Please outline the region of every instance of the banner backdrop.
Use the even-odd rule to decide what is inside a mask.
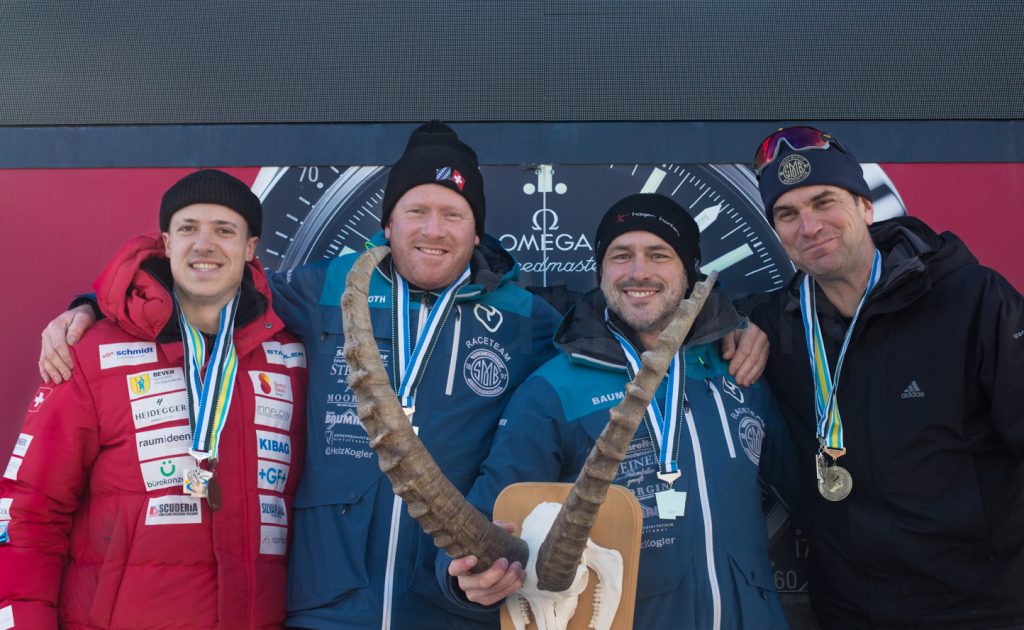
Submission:
[[[488,231],[522,263],[522,284],[540,292],[561,309],[594,284],[593,231],[600,216],[615,200],[637,191],[668,194],[690,209],[702,231],[703,271],[718,269],[724,289],[734,296],[782,288],[794,271],[764,218],[752,173],[746,166],[733,164],[625,164],[579,165],[537,164],[526,166],[485,166]],[[4,464],[38,386],[39,335],[46,323],[62,311],[74,294],[87,292],[108,256],[132,235],[157,231],[157,212],[163,191],[193,169],[0,169],[0,265],[7,290],[0,378],[0,465]],[[998,270],[1020,290],[1024,288],[1024,211],[1024,164],[865,164],[865,174],[874,196],[877,220],[908,213],[921,218],[938,231],[951,230],[960,236],[983,263]],[[362,247],[379,228],[379,207],[388,168],[377,166],[297,166],[225,169],[252,186],[265,204],[263,235],[257,254],[267,268],[279,271]],[[781,507],[768,503],[777,586],[789,590],[803,587],[802,559],[807,547]]]

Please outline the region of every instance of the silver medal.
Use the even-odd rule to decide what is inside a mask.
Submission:
[[[838,465],[834,465],[824,470],[824,479],[819,482],[819,491],[826,500],[833,501],[840,501],[848,497],[852,490],[853,483],[851,474],[844,468]]]

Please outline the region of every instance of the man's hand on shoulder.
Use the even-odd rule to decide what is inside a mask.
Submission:
[[[767,336],[762,330],[753,323],[749,323],[746,328],[734,330],[723,338],[721,350],[723,358],[729,361],[729,373],[740,386],[747,387],[753,385],[763,373],[767,362],[770,346]]]
[[[39,361],[39,372],[43,382],[59,384],[69,379],[74,368],[69,346],[76,344],[85,332],[96,320],[92,308],[87,305],[81,305],[63,313],[49,323],[42,333],[41,351]]]

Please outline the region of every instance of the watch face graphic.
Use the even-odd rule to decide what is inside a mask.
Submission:
[[[569,296],[581,293],[596,285],[593,235],[601,216],[615,201],[635,192],[656,192],[670,197],[692,213],[701,231],[701,272],[718,271],[722,288],[732,297],[782,288],[794,272],[764,214],[752,171],[744,165],[666,164],[555,165],[539,164],[526,166],[482,166],[487,202],[487,230],[522,266],[521,285],[548,292],[563,288]],[[367,240],[380,229],[381,202],[389,168],[379,166],[263,167],[253,187],[264,205],[264,229],[257,255],[269,270],[282,270],[364,248]],[[906,212],[891,182],[877,165],[866,164],[865,177],[873,191],[876,221]]]
[[[763,213],[754,175],[744,164],[634,164],[566,165],[536,164],[525,166],[482,166],[487,204],[486,230],[521,264],[520,284],[539,293],[564,312],[577,296],[596,285],[593,235],[600,219],[613,202],[637,192],[656,192],[672,198],[691,213],[701,231],[702,272],[717,270],[722,288],[733,298],[784,287],[795,271]],[[253,187],[264,206],[263,234],[256,253],[267,269],[278,271],[364,249],[371,236],[380,231],[381,206],[388,168],[379,166],[263,167]],[[773,494],[763,493],[775,585],[781,590],[801,590],[806,587],[807,539]],[[872,192],[876,221],[907,213],[889,177],[875,164],[864,164],[864,176]]]

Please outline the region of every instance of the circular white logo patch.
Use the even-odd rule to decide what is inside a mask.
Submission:
[[[760,458],[764,436],[764,430],[763,421],[756,417],[746,416],[741,421],[738,428],[738,432],[739,440],[745,453],[754,465],[759,465]]]
[[[463,375],[468,386],[479,395],[489,397],[500,396],[506,389],[509,382],[509,375],[508,370],[502,358],[491,350],[480,347],[469,354],[464,365]]]
[[[811,166],[808,160],[800,154],[791,154],[783,159],[780,164],[778,174],[778,178],[781,183],[785,185],[793,185],[807,178],[811,171]]]

